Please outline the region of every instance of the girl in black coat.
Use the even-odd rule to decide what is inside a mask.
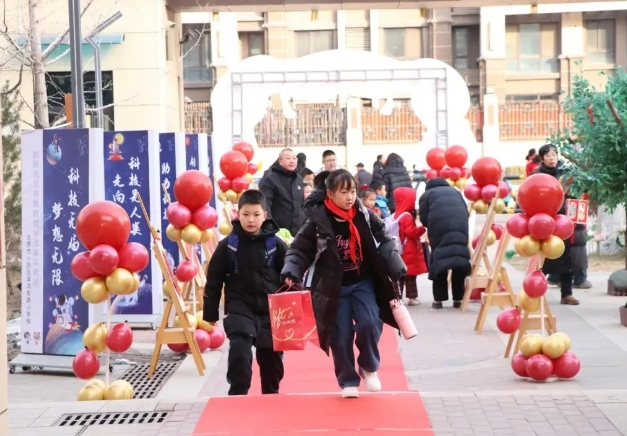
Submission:
[[[397,153],[390,153],[387,158],[385,165],[385,169],[383,173],[383,178],[386,189],[386,193],[388,201],[388,207],[393,214],[395,210],[395,202],[393,192],[396,188],[403,187],[407,187],[412,188],[411,178],[410,177],[408,171],[404,165],[403,159]],[[373,181],[375,180],[373,174]]]
[[[355,180],[347,170],[334,170],[325,180],[326,196],[319,195],[319,188],[307,200],[309,219],[294,239],[286,255],[282,276],[286,284],[291,286],[301,281],[306,271],[305,287],[311,289],[320,346],[328,354],[330,349],[333,357],[336,376],[344,398],[357,398],[361,377],[364,381],[366,389],[373,392],[381,390],[381,383],[377,375],[380,362],[378,344],[382,331],[382,321],[398,329],[390,307],[390,301],[399,298],[393,288],[392,280],[398,280],[406,274],[406,268],[400,256],[396,241],[387,234],[384,224],[373,212],[364,207],[357,197]],[[355,344],[359,351],[356,370],[354,351]]]

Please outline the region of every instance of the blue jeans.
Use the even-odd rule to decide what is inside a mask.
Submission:
[[[573,284],[576,286],[580,285],[585,281],[587,280],[587,270],[578,270],[573,273]],[[555,283],[559,283],[560,281],[560,275],[558,274],[551,274],[546,278],[550,281]]]
[[[373,282],[367,279],[350,286],[342,286],[338,306],[335,328],[331,340],[330,346],[334,363],[336,377],[341,388],[350,387],[359,387],[361,379],[355,367],[354,344],[359,352],[357,363],[360,369],[369,372],[375,372],[379,369],[380,359],[378,345],[382,332],[382,323],[379,319],[379,310],[376,300]]]

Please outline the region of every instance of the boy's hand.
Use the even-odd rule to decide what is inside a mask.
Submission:
[[[284,282],[287,286],[292,287],[294,286],[294,282],[290,277],[286,277],[284,280]]]

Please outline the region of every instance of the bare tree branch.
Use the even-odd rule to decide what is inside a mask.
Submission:
[[[46,60],[56,48],[58,48],[69,33],[69,27],[59,35],[55,39],[42,53],[42,61]],[[88,0],[84,6],[80,14],[82,18],[85,13],[89,7],[93,4],[94,0]]]

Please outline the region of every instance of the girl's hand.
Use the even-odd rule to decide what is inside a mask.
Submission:
[[[284,282],[287,286],[292,287],[294,286],[294,282],[291,278],[287,277],[284,280]]]

